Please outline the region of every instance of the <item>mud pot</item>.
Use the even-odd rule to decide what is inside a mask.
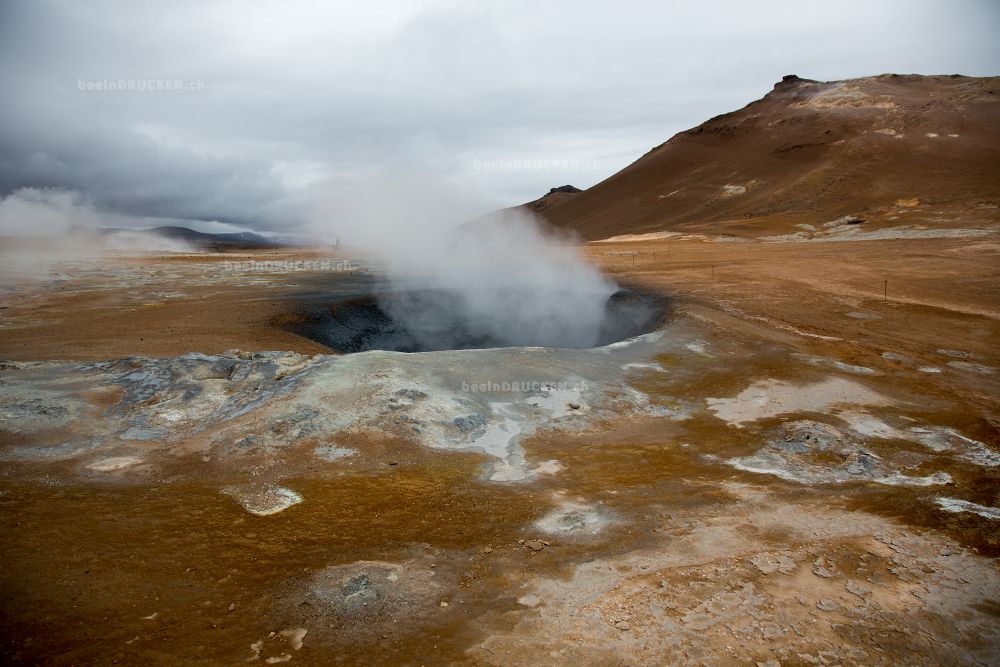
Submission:
[[[559,327],[533,332],[514,326],[501,337],[469,318],[466,308],[457,302],[469,298],[461,292],[438,289],[418,291],[389,291],[373,296],[360,296],[339,301],[326,308],[314,307],[288,319],[288,329],[340,353],[350,353],[370,350],[387,350],[411,352],[508,347],[535,347],[574,348],[603,346],[648,332],[661,320],[666,309],[666,299],[662,296],[619,289],[604,301],[603,314],[595,337],[591,340],[576,336],[573,328]],[[491,315],[501,320],[507,317],[502,308],[527,299],[528,295],[512,290],[490,294],[490,300],[500,305]]]

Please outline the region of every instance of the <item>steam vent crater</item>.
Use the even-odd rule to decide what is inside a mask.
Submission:
[[[652,331],[663,319],[668,308],[665,297],[621,288],[607,297],[595,297],[595,317],[581,314],[579,323],[563,317],[548,317],[543,311],[527,319],[520,305],[531,297],[514,290],[500,295],[493,310],[485,316],[471,316],[462,303],[463,296],[458,292],[440,289],[392,291],[341,300],[327,307],[312,309],[287,328],[339,353],[350,353],[374,350],[413,352],[511,347],[544,347],[581,349],[606,345]]]

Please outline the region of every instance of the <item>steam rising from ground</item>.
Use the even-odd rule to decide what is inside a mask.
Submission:
[[[571,245],[542,233],[535,219],[522,212],[504,212],[483,223],[463,228],[454,236],[445,236],[423,243],[417,252],[405,254],[398,262],[389,262],[389,273],[396,296],[382,297],[380,305],[393,319],[406,325],[415,338],[427,347],[450,342],[421,340],[424,334],[440,337],[440,318],[455,322],[455,334],[466,338],[491,340],[502,346],[534,345],[589,348],[599,340],[606,300],[618,289],[581,258]],[[425,309],[426,302],[414,300],[412,295],[426,289],[441,290],[434,309]]]
[[[112,233],[101,233],[101,227],[115,227],[132,222],[127,217],[99,212],[93,208],[81,193],[66,190],[21,188],[0,200],[0,277],[4,282],[44,278],[69,262],[97,259],[109,253],[158,252],[191,252],[196,250],[184,242],[126,229],[118,230]]]
[[[517,346],[590,347],[601,341],[608,299],[618,288],[581,257],[573,240],[545,232],[529,211],[510,209],[468,222],[488,207],[482,202],[427,183],[404,186],[396,183],[372,185],[355,196],[341,198],[318,211],[304,231],[315,236],[337,237],[347,245],[365,248],[384,264],[389,286],[380,296],[379,307],[395,322],[404,327],[420,349],[443,349],[461,341],[484,341],[484,345]],[[101,228],[127,226],[136,220],[97,211],[77,192],[23,188],[0,200],[0,242],[1,279],[47,276],[67,261],[98,258],[108,253],[190,251],[194,250],[182,242],[123,228],[110,234]]]
[[[349,245],[361,245],[384,262],[391,288],[379,298],[379,306],[397,322],[403,324],[424,349],[440,349],[450,344],[442,339],[442,321],[453,323],[452,333],[456,338],[489,340],[503,346],[589,347],[599,343],[607,300],[619,288],[584,260],[571,240],[544,231],[531,213],[512,208],[460,225],[467,202],[435,188],[402,188],[395,186],[354,202],[326,207],[317,219],[317,224],[338,230],[341,239]],[[433,336],[435,340],[420,340],[424,336]]]

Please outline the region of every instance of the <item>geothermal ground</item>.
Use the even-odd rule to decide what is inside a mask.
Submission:
[[[910,229],[871,233],[816,223],[824,232],[741,240],[663,234],[590,243],[583,252],[624,288],[663,299],[666,307],[646,333],[594,349],[511,348],[407,353],[377,350],[341,355],[297,333],[332,305],[383,290],[380,268],[361,257],[332,257],[319,271],[290,261],[325,259],[313,253],[270,250],[245,254],[138,257],[79,263],[26,282],[3,285],[0,367],[1,653],[7,664],[378,664],[738,664],[779,665],[997,664],[1000,653],[1000,471],[999,240],[988,228],[919,234]],[[280,261],[260,269],[231,262]]]

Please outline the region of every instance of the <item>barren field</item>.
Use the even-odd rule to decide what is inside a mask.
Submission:
[[[681,237],[589,243],[583,252],[623,286],[667,297],[669,308],[654,332],[604,347],[578,350],[523,348],[339,355],[291,331],[314,309],[375,291],[381,280],[379,266],[345,251],[332,270],[234,268],[225,262],[315,260],[316,253],[269,251],[256,254],[131,257],[84,265],[4,287],[0,334],[0,500],[3,524],[0,623],[5,663],[270,664],[764,664],[769,665],[996,664],[1000,649],[999,569],[1000,471],[999,242],[989,232],[976,236],[813,242]]]

